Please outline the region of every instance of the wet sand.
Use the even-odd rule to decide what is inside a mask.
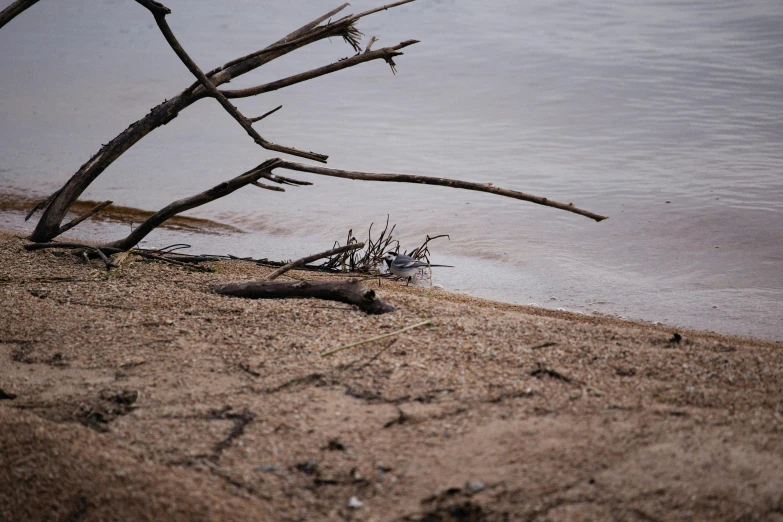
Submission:
[[[23,251],[25,240],[10,232],[0,234],[0,520],[725,520],[746,519],[783,520],[783,348],[782,344],[500,303],[384,281],[367,281],[399,311],[371,317],[345,304],[312,300],[253,301],[219,296],[209,291],[212,284],[261,278],[271,269],[234,261],[215,263],[211,273],[130,258],[109,275],[100,263],[87,264],[65,253]],[[428,320],[434,324],[322,358],[326,350]],[[328,277],[289,271],[290,278]]]

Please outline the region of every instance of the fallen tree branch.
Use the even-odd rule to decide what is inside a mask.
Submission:
[[[223,197],[257,180],[265,174],[269,174],[271,170],[280,160],[273,159],[266,161],[255,168],[199,194],[176,201],[168,205],[151,216],[129,234],[126,238],[109,243],[106,246],[123,250],[128,250],[132,248],[154,229],[167,220],[177,214],[202,205]]]
[[[406,327],[399,330],[378,336],[377,336],[353,343],[336,348],[320,354],[320,357],[324,357],[338,353],[338,352],[364,344],[380,340],[403,333],[410,330],[424,326],[432,326],[432,320],[428,320],[423,322]]]
[[[572,203],[566,204],[541,197],[512,190],[495,187],[490,183],[483,184],[452,179],[414,175],[381,173],[375,173],[351,171],[315,166],[281,160],[275,167],[346,179],[372,181],[412,183],[443,186],[468,190],[490,193],[526,201],[567,211],[588,217],[598,222],[608,218],[576,207]]]
[[[238,111],[216,87],[191,58],[178,41],[164,18],[170,11],[159,3],[148,0],[135,0],[146,8],[152,13],[157,24],[164,37],[176,54],[187,68],[198,80],[207,92],[218,101],[221,105],[243,128],[254,140],[257,144],[266,149],[293,155],[325,163],[328,158],[327,155],[303,151],[290,147],[278,145],[263,138],[252,126],[252,122]]]
[[[291,282],[269,281],[257,281],[219,285],[212,288],[217,294],[229,296],[256,299],[311,298],[336,301],[354,305],[367,314],[381,314],[395,311],[394,307],[380,298],[373,290],[367,288],[354,278],[347,281],[332,282],[328,281],[297,281]]]
[[[284,273],[304,264],[337,254],[343,253],[349,251],[359,249],[364,247],[364,243],[355,243],[352,244],[332,249],[302,258],[294,261],[283,266],[266,276],[265,280],[271,281],[284,274]]]
[[[173,120],[180,112],[209,94],[200,82],[196,81],[177,95],[165,100],[106,144],[74,173],[65,185],[35,209],[45,209],[30,238],[31,242],[48,242],[56,237],[61,223],[71,206],[93,181],[126,151],[151,132]],[[315,19],[261,50],[231,61],[207,73],[213,85],[217,86],[256,69],[272,61],[307,45],[332,37],[350,38],[356,31],[352,24],[367,13],[350,16],[323,26],[319,25],[349,5],[343,5]]]
[[[39,1],[37,0],[17,0],[0,12],[0,29],[14,18]]]

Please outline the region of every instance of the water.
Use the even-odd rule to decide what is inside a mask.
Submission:
[[[416,246],[426,234],[450,233],[451,240],[434,244],[435,261],[458,265],[434,274],[447,289],[500,300],[607,314],[783,341],[783,4],[779,0],[670,2],[633,0],[550,2],[420,0],[360,21],[360,30],[381,39],[374,48],[412,38],[423,40],[399,57],[396,77],[383,62],[374,62],[259,97],[236,101],[241,110],[252,117],[283,103],[284,109],[255,127],[271,141],[329,154],[331,167],[442,176],[494,184],[561,200],[611,217],[601,223],[564,212],[495,196],[443,188],[347,181],[300,174],[317,185],[280,194],[250,188],[190,213],[235,224],[251,233],[241,237],[187,237],[196,251],[289,258],[327,248],[350,228],[362,230],[390,214],[406,247]],[[100,146],[154,106],[192,82],[192,78],[164,42],[147,11],[133,2],[75,0],[37,4],[0,31],[0,190],[47,193],[59,187]],[[216,103],[204,99],[140,142],[99,178],[83,197],[151,210],[237,175],[272,155],[256,146]],[[264,6],[255,1],[168,0],[170,24],[187,51],[205,70],[264,46],[334,6],[313,0]],[[249,86],[308,70],[354,53],[337,39],[305,48],[231,83],[231,88]],[[345,12],[359,12],[378,4],[359,0]],[[165,244],[175,237],[158,233],[149,242]]]

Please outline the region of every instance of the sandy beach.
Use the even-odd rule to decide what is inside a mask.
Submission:
[[[260,279],[272,269],[236,261],[213,263],[211,273],[130,257],[109,274],[102,264],[53,251],[26,252],[20,234],[0,231],[0,520],[404,520],[408,521],[483,520],[783,520],[783,348],[782,344],[493,302],[375,279],[365,282],[398,308],[394,313],[371,317],[346,304],[314,300],[248,300],[215,295],[212,284]],[[321,358],[324,351],[429,320],[433,324]],[[294,271],[282,279],[326,278]]]

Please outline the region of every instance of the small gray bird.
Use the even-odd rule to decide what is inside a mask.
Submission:
[[[454,267],[450,265],[434,265],[421,261],[416,260],[409,256],[403,254],[399,254],[395,252],[388,252],[382,257],[386,263],[390,272],[394,275],[401,277],[407,277],[406,287],[409,284],[413,276],[417,273],[419,269],[429,267]]]

